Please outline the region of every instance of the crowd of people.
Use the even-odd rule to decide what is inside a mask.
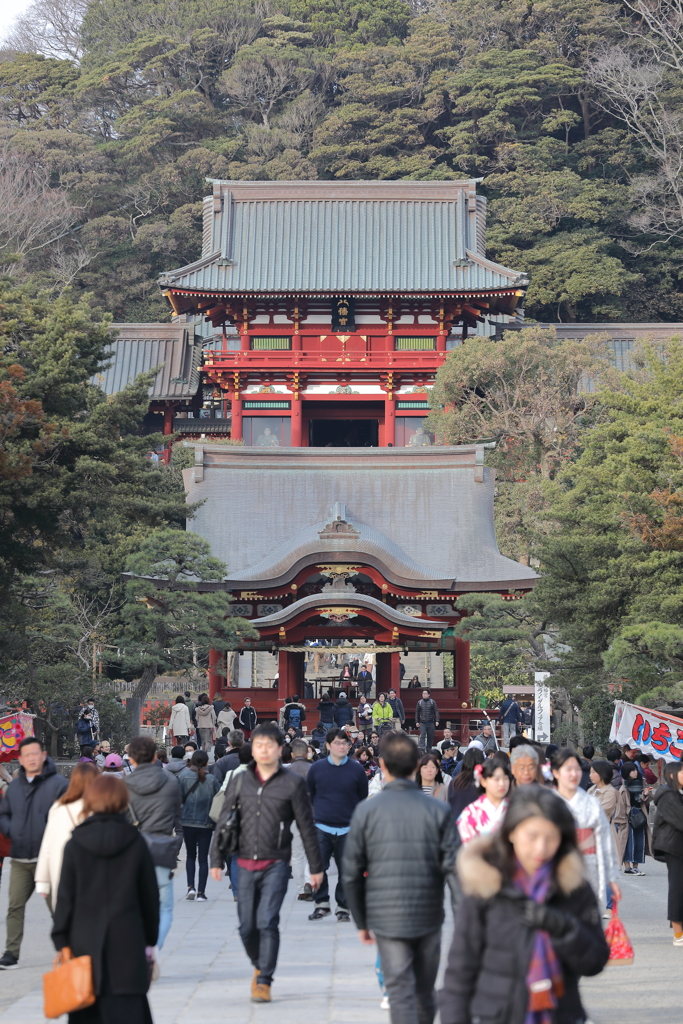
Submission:
[[[120,754],[98,738],[91,707],[88,711],[91,733],[67,782],[36,738],[28,737],[19,744],[19,770],[5,786],[0,806],[0,832],[8,840],[11,863],[6,944],[0,970],[19,966],[26,904],[35,890],[47,900],[55,949],[92,957],[96,1004],[69,1016],[75,1024],[151,1024],[147,991],[173,920],[175,871],[184,845],[187,901],[205,902],[208,877],[230,886],[237,909],[240,939],[253,969],[250,996],[255,1003],[269,1003],[278,960],[280,909],[292,877],[298,900],[310,904],[311,929],[334,913],[337,923],[355,923],[361,943],[376,946],[383,1001],[393,1024],[432,1024],[438,1005],[443,1024],[512,1020],[507,1008],[517,1006],[523,1024],[576,1024],[585,1020],[577,981],[602,970],[610,955],[600,919],[621,899],[620,874],[641,875],[648,854],[666,862],[669,883],[667,912],[675,946],[683,946],[683,764],[655,765],[635,747],[611,747],[600,757],[589,744],[581,751],[540,745],[510,730],[504,751],[488,723],[465,748],[456,746],[450,729],[435,743],[440,711],[427,690],[418,702],[420,738],[406,734],[404,706],[394,690],[379,695],[368,716],[363,698],[355,710],[344,695],[318,703],[317,741],[303,734],[307,706],[295,696],[286,700],[279,722],[259,722],[248,698],[238,713],[226,702],[178,695],[170,718],[175,743],[168,752],[147,736],[136,736]],[[446,896],[451,900],[456,921],[442,990],[435,992]],[[333,893],[327,875],[333,859],[338,873]]]

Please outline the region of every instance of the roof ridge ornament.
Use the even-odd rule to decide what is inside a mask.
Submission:
[[[334,503],[330,511],[331,519],[318,534],[321,540],[342,540],[346,545],[351,541],[356,546],[360,537],[360,533],[356,527],[348,520],[348,515],[347,508],[344,502],[339,501]]]

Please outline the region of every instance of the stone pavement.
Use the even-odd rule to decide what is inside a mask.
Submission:
[[[359,944],[354,926],[338,924],[334,918],[311,923],[306,919],[312,905],[295,901],[292,886],[283,906],[281,951],[271,1006],[250,1004],[249,989],[252,972],[238,939],[236,906],[226,882],[208,884],[208,903],[184,902],[184,869],[177,874],[174,923],[162,954],[162,978],[152,987],[151,1000],[155,1024],[221,1024],[227,1017],[242,1024],[258,1024],[276,1017],[278,1024],[299,1024],[309,1020],[321,1024],[389,1024],[389,1013],[380,1009],[380,995],[374,971],[375,951]],[[657,1024],[679,1024],[681,1019],[679,978],[683,949],[673,947],[666,919],[666,873],[663,866],[647,860],[645,878],[623,877],[623,918],[635,947],[636,961],[632,967],[614,967],[583,984],[584,1001],[594,1024],[637,1024],[656,1016]],[[0,1024],[43,1024],[41,976],[51,962],[53,951],[48,937],[49,918],[41,897],[33,896],[28,906],[26,935],[19,971],[0,972]],[[4,879],[0,891],[0,922],[5,919],[8,879]]]

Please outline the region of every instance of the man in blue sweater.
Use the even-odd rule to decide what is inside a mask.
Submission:
[[[332,857],[335,861],[339,876],[335,892],[337,908],[336,915],[339,922],[348,922],[350,918],[341,880],[341,865],[346,837],[349,831],[351,818],[356,806],[368,796],[368,779],[359,762],[349,758],[350,743],[344,731],[337,728],[328,730],[326,741],[327,757],[313,763],[307,776],[307,780],[322,855],[324,875],[322,883],[315,895],[315,908],[308,920],[318,920],[331,914],[327,871]]]

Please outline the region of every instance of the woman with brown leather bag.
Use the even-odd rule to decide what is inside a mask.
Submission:
[[[155,871],[147,845],[141,834],[123,817],[129,801],[126,784],[112,775],[104,774],[94,780],[85,791],[83,805],[84,821],[77,826],[65,847],[52,932],[53,941],[57,950],[69,949],[73,957],[91,956],[95,999],[94,1005],[69,1013],[69,1024],[153,1024],[146,995],[151,977],[150,952],[157,942],[159,919],[159,897]]]

